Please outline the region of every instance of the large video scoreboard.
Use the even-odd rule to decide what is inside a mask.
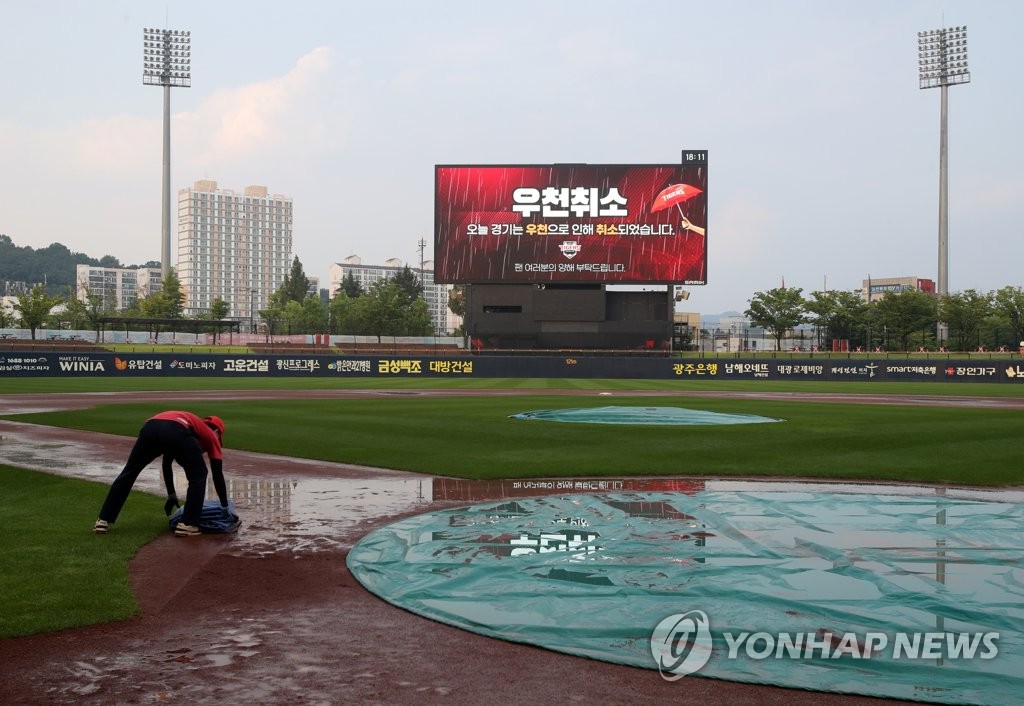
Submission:
[[[707,283],[707,151],[684,151],[681,164],[631,165],[552,164],[548,165],[437,165],[435,169],[435,281],[449,283],[654,283],[700,285]]]

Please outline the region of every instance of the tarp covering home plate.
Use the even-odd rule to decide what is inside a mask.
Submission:
[[[782,421],[777,419],[755,415],[722,413],[675,407],[608,406],[604,407],[540,410],[518,413],[510,417],[523,420],[610,424],[673,425],[708,425],[760,423]]]
[[[666,679],[708,677],[819,690],[948,703],[1019,703],[1024,690],[1024,516],[1021,504],[952,498],[938,491],[928,496],[817,492],[728,492],[705,489],[692,494],[643,492],[534,497],[472,505],[411,517],[371,532],[347,556],[350,570],[369,591],[414,613],[482,634],[586,657],[659,670]]]

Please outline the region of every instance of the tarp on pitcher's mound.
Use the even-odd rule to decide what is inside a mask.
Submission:
[[[669,425],[703,425],[742,424],[778,422],[783,420],[756,415],[723,413],[675,407],[625,406],[556,409],[531,411],[514,414],[511,418],[525,420],[605,424]]]
[[[699,676],[827,691],[946,703],[1012,703],[1024,692],[1024,511],[1022,504],[958,499],[928,488],[923,497],[880,493],[725,491],[706,489],[696,493],[636,492],[518,498],[447,509],[407,518],[369,533],[348,553],[348,566],[360,583],[385,600],[423,616],[489,636],[601,660],[660,670],[665,679]]]

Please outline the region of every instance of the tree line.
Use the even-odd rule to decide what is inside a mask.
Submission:
[[[299,259],[295,256],[291,269],[278,289],[269,297],[268,306],[258,312],[267,335],[327,333],[353,335],[398,336],[426,336],[434,333],[428,305],[424,299],[422,283],[408,266],[391,277],[375,281],[365,292],[350,271],[333,298],[326,305],[317,294],[309,294],[309,283]],[[192,317],[185,316],[185,296],[173,267],[165,279],[161,290],[135,300],[130,307],[115,311],[101,294],[86,290],[84,300],[79,298],[73,286],[67,285],[63,295],[51,294],[45,285],[37,285],[20,297],[11,315],[0,307],[0,328],[17,326],[29,329],[31,338],[35,340],[37,330],[46,327],[99,331],[101,318],[145,318],[190,324],[195,330],[203,330],[202,321],[222,321],[230,310],[230,304],[222,299],[215,299],[208,310]],[[158,338],[161,327],[153,326]]]
[[[754,293],[743,315],[774,338],[777,350],[786,334],[805,324],[812,324],[821,349],[830,349],[834,340],[847,341],[850,349],[935,350],[942,345],[959,350],[1015,348],[1024,340],[1024,290],[1014,285],[985,293],[972,289],[937,297],[914,289],[887,293],[880,299],[864,303],[859,291],[816,291],[805,297],[801,288],[779,288]],[[97,260],[69,250],[58,242],[40,250],[15,246],[10,237],[0,234],[0,281],[45,282],[20,295],[15,309],[20,316],[20,326],[29,329],[33,339],[39,327],[98,330],[100,317],[171,319],[198,324],[205,320],[222,320],[231,309],[227,301],[215,300],[208,311],[186,318],[180,282],[172,268],[161,290],[136,300],[129,309],[115,310],[100,295],[87,291],[83,302],[76,294],[75,265],[123,267],[117,259],[109,255]],[[268,334],[308,334],[319,333],[388,336],[425,336],[434,333],[428,306],[423,297],[422,283],[407,266],[392,277],[375,282],[365,292],[350,271],[329,303],[308,292],[309,281],[297,256],[281,287],[271,295],[267,308],[258,312]],[[454,288],[448,306],[456,314],[463,315],[463,287]],[[13,326],[18,319],[0,308],[0,328]],[[949,330],[945,341],[938,343],[937,330],[940,322]],[[158,262],[148,262],[141,267],[161,267]]]
[[[880,299],[864,302],[859,291],[814,291],[805,299],[802,289],[782,287],[755,293],[748,302],[750,306],[744,313],[754,326],[764,328],[774,339],[778,351],[784,337],[800,325],[812,324],[822,350],[832,349],[832,341],[847,341],[850,349],[903,351],[946,348],[953,350],[1016,350],[1024,338],[1024,289],[1017,286],[1007,286],[985,293],[970,289],[937,297],[918,290],[886,292]],[[938,341],[939,324],[946,327],[945,340]]]
[[[285,277],[282,285],[270,298],[268,308],[258,312],[269,333],[281,333],[361,335],[384,336],[428,336],[435,333],[428,305],[423,296],[423,284],[407,265],[391,277],[376,280],[365,292],[351,271],[344,277],[341,285],[326,305],[318,295],[308,295],[309,281],[304,273],[299,258],[295,257],[290,271]]]

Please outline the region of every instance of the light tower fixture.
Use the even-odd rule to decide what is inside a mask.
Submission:
[[[166,281],[170,268],[171,195],[170,188],[170,87],[191,87],[191,35],[190,31],[144,28],[143,85],[163,86],[163,167],[162,190],[161,277]]]
[[[191,87],[190,31],[168,30],[144,28],[144,48],[143,81],[144,85],[153,85],[183,87]]]
[[[971,82],[968,65],[967,26],[956,27],[918,32],[919,68],[919,81],[921,89],[931,88]]]
[[[940,87],[941,91],[940,126],[940,172],[937,292],[939,296],[948,295],[948,124],[947,109],[948,105],[947,90],[949,86],[970,82],[967,45],[967,26],[958,26],[918,32],[919,78],[919,89]],[[945,327],[940,324],[937,329],[938,344],[944,342],[946,335]]]

